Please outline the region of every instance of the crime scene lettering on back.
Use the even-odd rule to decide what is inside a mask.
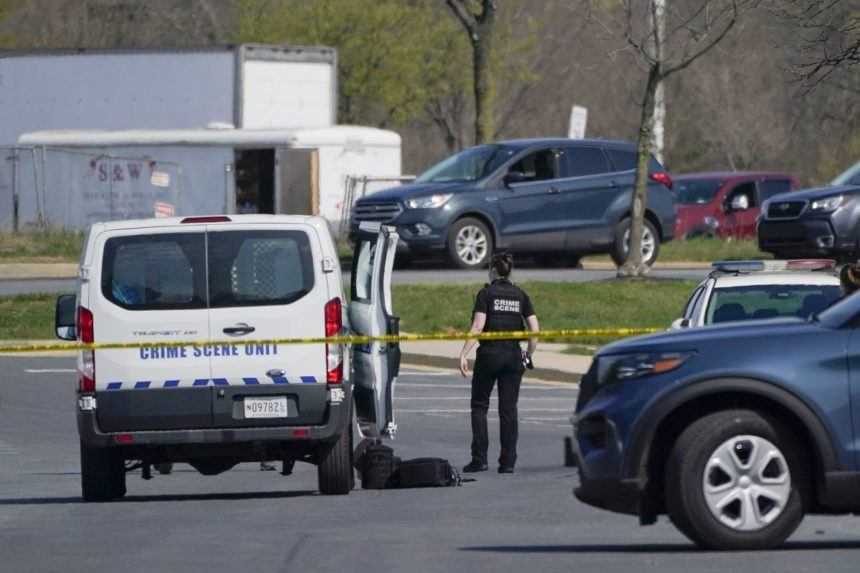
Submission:
[[[254,344],[236,345],[223,344],[219,345],[208,345],[189,347],[184,346],[176,347],[142,347],[138,349],[140,360],[160,360],[179,359],[191,357],[226,357],[255,356],[278,355],[278,348],[277,344]]]
[[[509,312],[520,313],[520,301],[516,299],[506,299],[498,298],[493,300],[493,310],[497,312]]]

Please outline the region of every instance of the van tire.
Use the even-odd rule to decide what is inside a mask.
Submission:
[[[326,495],[342,495],[349,494],[354,484],[352,452],[352,413],[350,410],[349,422],[344,429],[335,443],[326,447],[321,451],[318,466],[318,487],[321,494]]]
[[[447,241],[448,256],[455,266],[462,269],[485,269],[492,255],[494,246],[492,233],[485,223],[478,219],[471,217],[465,217],[456,221],[449,229]],[[459,247],[467,249],[462,255],[458,246],[458,241],[465,241],[468,245]]]
[[[754,410],[723,410],[696,420],[684,430],[672,448],[666,467],[665,497],[667,512],[672,522],[687,537],[702,548],[722,550],[754,550],[771,548],[782,544],[797,528],[804,516],[805,499],[809,499],[811,483],[809,458],[792,438],[793,433],[777,420]],[[744,531],[737,522],[734,527],[718,520],[706,499],[703,485],[719,450],[736,439],[735,448],[744,441],[770,443],[764,451],[775,452],[785,461],[778,465],[790,480],[785,506],[764,525],[758,528]],[[750,465],[759,465],[750,453]],[[744,503],[738,500],[738,508]]]
[[[81,441],[80,447],[81,481],[83,500],[89,502],[107,501],[123,497],[126,493],[126,479],[124,461],[119,452],[111,448],[104,448],[88,447]]]
[[[629,233],[631,225],[631,219],[627,217],[620,221],[616,227],[614,243],[610,255],[616,266],[620,267],[625,263],[627,256],[627,246],[625,239]],[[643,222],[643,235],[646,236],[650,233],[653,243],[653,247],[647,259],[643,259],[643,263],[650,267],[656,262],[660,248],[660,236],[652,223],[646,217]]]

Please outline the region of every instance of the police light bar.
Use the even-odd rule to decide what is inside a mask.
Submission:
[[[740,260],[718,261],[711,264],[714,271],[739,273],[743,272],[784,271],[789,271],[793,270],[802,271],[807,271],[830,270],[835,269],[836,261],[831,259],[796,259],[792,260]]]

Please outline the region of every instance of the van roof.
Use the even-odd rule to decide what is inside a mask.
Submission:
[[[119,220],[99,223],[93,225],[97,225],[103,230],[107,231],[123,229],[135,229],[158,228],[181,225],[183,220],[210,217],[228,217],[230,221],[221,223],[217,222],[212,224],[221,224],[225,225],[238,224],[270,223],[291,224],[309,224],[318,228],[326,228],[327,224],[322,217],[301,215],[238,214],[225,215],[221,214],[214,215],[198,215],[179,217]],[[190,221],[186,225],[195,225],[210,224],[202,221],[198,223]]]

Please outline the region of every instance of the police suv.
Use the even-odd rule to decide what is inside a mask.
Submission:
[[[391,403],[400,357],[399,345],[374,343],[355,346],[349,351],[339,344],[282,344],[269,340],[336,336],[347,333],[373,335],[398,333],[398,321],[391,308],[390,281],[398,236],[392,228],[366,223],[357,236],[349,305],[345,305],[338,254],[325,219],[305,216],[233,215],[95,223],[88,232],[81,259],[78,293],[57,299],[56,329],[58,337],[96,345],[78,354],[77,416],[80,439],[82,494],[86,501],[118,499],[126,493],[126,471],[142,466],[147,477],[151,466],[185,461],[206,476],[221,473],[242,462],[282,460],[287,474],[296,460],[317,464],[319,490],[324,494],[347,494],[353,486],[352,454],[353,416],[362,436],[378,437],[395,431]]]

